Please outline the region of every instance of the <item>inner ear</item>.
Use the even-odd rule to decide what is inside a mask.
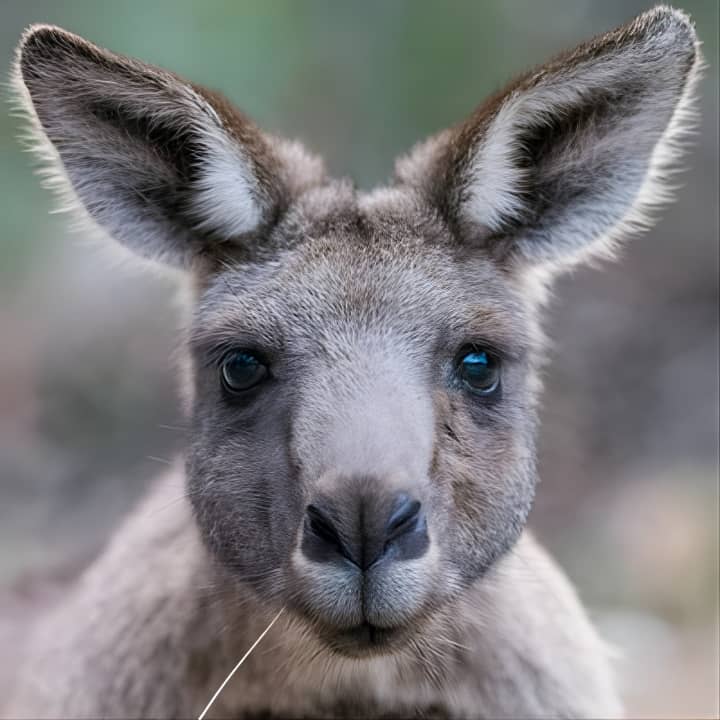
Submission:
[[[584,97],[571,105],[528,125],[517,139],[518,150],[515,162],[523,175],[516,191],[522,202],[523,210],[514,217],[510,215],[504,218],[503,232],[519,230],[523,226],[535,226],[559,204],[572,202],[592,190],[596,182],[612,173],[610,168],[603,168],[603,163],[617,163],[622,161],[622,157],[593,158],[592,168],[586,163],[595,143],[600,142],[605,134],[613,132],[617,116],[625,112],[631,112],[631,101],[605,90],[598,90],[590,97]]]
[[[158,208],[168,220],[182,223],[192,228],[198,219],[191,215],[192,201],[192,189],[199,179],[203,149],[195,134],[189,127],[178,127],[146,115],[139,115],[116,103],[101,99],[94,99],[88,106],[88,111],[100,125],[104,125],[108,133],[119,131],[140,147],[150,147],[155,158],[169,169],[163,182],[157,182],[158,178],[147,177],[143,183],[141,177],[131,190],[147,205]],[[202,230],[196,227],[197,234],[207,239],[219,234],[207,228]]]
[[[151,146],[159,159],[175,169],[180,180],[190,182],[197,177],[197,165],[202,153],[200,145],[188,127],[176,126],[160,121],[148,115],[139,115],[111,100],[98,98],[88,103],[88,112],[100,123],[104,123],[108,130],[118,130],[139,143]]]

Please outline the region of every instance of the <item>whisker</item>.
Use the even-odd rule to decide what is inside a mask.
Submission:
[[[162,458],[155,456],[149,455],[145,457],[147,458],[146,459],[156,462],[168,465],[174,465],[173,461],[172,461],[168,459]]]
[[[214,694],[204,709],[198,717],[198,720],[204,720],[207,713],[224,688],[236,672],[253,651],[279,618],[285,608],[283,606],[280,610],[236,665],[231,671]]]
[[[145,517],[149,518],[153,517],[164,510],[169,509],[169,508],[186,499],[190,499],[193,495],[198,494],[198,491],[189,491],[169,501],[158,507],[153,508]]]

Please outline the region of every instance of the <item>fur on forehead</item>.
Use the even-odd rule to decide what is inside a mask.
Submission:
[[[194,334],[196,338],[233,339],[234,332],[250,331],[259,340],[277,346],[303,326],[313,336],[341,323],[355,330],[363,326],[371,334],[395,333],[413,335],[442,326],[460,337],[468,326],[518,352],[533,344],[534,304],[520,284],[512,283],[490,257],[467,252],[455,242],[445,223],[410,191],[395,189],[378,190],[369,194],[357,193],[345,182],[332,187],[307,193],[274,230],[276,250],[263,259],[228,258],[217,272],[207,276],[199,287]]]
[[[305,191],[290,205],[266,235],[263,244],[250,253],[229,243],[218,254],[218,264],[209,263],[199,282],[200,287],[206,287],[218,272],[240,268],[252,283],[254,274],[264,274],[263,268],[280,267],[277,258],[285,256],[285,251],[301,247],[306,255],[315,252],[326,253],[326,247],[317,240],[328,241],[336,250],[345,245],[351,255],[362,247],[372,247],[376,252],[382,249],[410,261],[410,248],[420,249],[427,254],[432,244],[452,244],[452,236],[444,220],[415,190],[406,188],[379,188],[370,193],[358,192],[350,180],[337,180]],[[257,271],[246,266],[258,263],[262,268]]]
[[[271,237],[279,245],[294,240],[298,242],[331,234],[351,241],[381,244],[384,239],[395,245],[402,240],[422,240],[426,243],[445,241],[450,235],[448,225],[434,207],[430,206],[422,195],[412,188],[384,187],[377,188],[370,192],[358,192],[350,180],[339,180],[308,190],[299,197],[275,229]]]

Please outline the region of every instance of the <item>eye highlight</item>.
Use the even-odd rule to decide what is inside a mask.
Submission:
[[[223,357],[220,367],[221,382],[226,391],[236,394],[249,390],[259,384],[267,378],[269,374],[268,366],[255,354],[249,351],[241,350],[232,350]]]
[[[497,391],[500,385],[501,367],[500,359],[494,353],[482,348],[474,348],[463,351],[460,355],[458,361],[458,373],[465,387],[475,394],[485,396],[491,395]]]

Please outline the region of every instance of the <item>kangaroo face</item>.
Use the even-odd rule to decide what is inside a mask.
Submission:
[[[291,209],[273,232],[286,248],[280,262],[235,268],[229,259],[224,270],[209,280],[199,296],[191,337],[195,377],[195,399],[188,466],[192,502],[210,543],[222,560],[274,600],[288,604],[313,621],[332,647],[348,651],[369,648],[413,625],[482,574],[517,538],[529,509],[534,487],[531,346],[533,319],[527,301],[489,258],[463,252],[444,223],[425,211],[412,190],[358,196],[339,185],[313,192]],[[321,210],[332,200],[331,215]]]
[[[623,233],[647,223],[646,211],[664,197],[662,183],[686,123],[699,62],[696,35],[686,15],[661,6],[519,78],[462,123],[424,142],[399,161],[391,186],[366,195],[326,176],[320,161],[296,144],[265,134],[221,96],[164,71],[101,49],[61,29],[37,25],[26,33],[18,52],[14,79],[42,155],[53,167],[55,184],[91,222],[138,255],[179,268],[189,276],[195,295],[187,349],[192,371],[191,423],[186,458],[189,493],[205,543],[233,581],[251,586],[268,605],[288,607],[333,652],[354,656],[394,652],[434,619],[452,617],[453,603],[511,547],[522,530],[533,498],[536,366],[542,359],[537,316],[550,281],[561,270],[589,258],[609,257]]]

